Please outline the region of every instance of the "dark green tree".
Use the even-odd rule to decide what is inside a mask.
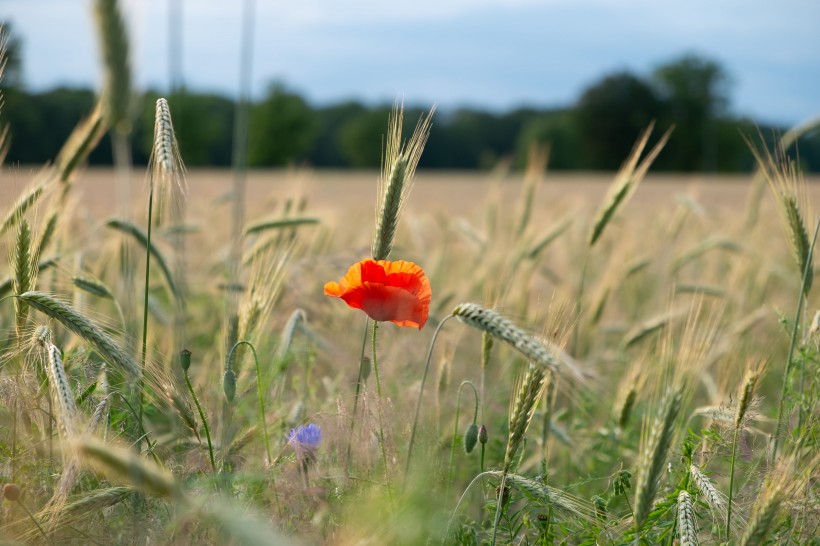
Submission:
[[[313,113],[310,107],[301,96],[288,90],[282,84],[274,83],[270,88],[265,98],[259,103],[252,105],[250,115],[248,161],[251,166],[280,166],[306,159],[311,146],[314,133]]]
[[[717,62],[690,54],[657,67],[652,75],[652,80],[664,105],[664,123],[675,125],[675,131],[657,165],[676,170],[689,170],[712,171],[718,167],[719,128],[718,121],[726,115],[729,102],[728,97],[730,80],[726,72]]]
[[[95,104],[94,94],[89,90],[65,88],[58,88],[47,92],[32,94],[16,89],[7,89],[3,91],[5,105],[2,114],[10,129],[10,147],[7,159],[9,163],[41,164],[54,159],[65,141],[79,120],[87,116]]]
[[[579,137],[573,113],[565,110],[543,112],[533,116],[529,122],[524,125],[517,140],[516,149],[516,167],[525,168],[529,151],[532,145],[548,145],[550,150],[549,169],[554,170],[569,170],[583,167],[582,158],[579,152]]]
[[[345,127],[348,123],[367,112],[367,108],[359,102],[349,101],[314,110],[314,115],[316,131],[308,158],[311,165],[319,167],[340,167],[349,166],[348,161],[340,145],[340,128]]]
[[[367,110],[350,119],[339,128],[338,143],[341,154],[349,166],[360,168],[371,168],[380,166],[384,136],[387,130],[387,125],[390,108],[386,106],[380,106],[371,110]]]
[[[575,121],[584,164],[587,168],[613,170],[618,168],[627,157],[640,133],[662,113],[662,105],[654,90],[645,82],[626,72],[620,72],[606,77],[585,90],[577,104],[575,111]]]

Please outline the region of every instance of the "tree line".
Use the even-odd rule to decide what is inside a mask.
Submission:
[[[773,140],[788,128],[757,125],[754,120],[733,116],[729,109],[729,77],[719,63],[689,54],[657,68],[646,78],[625,71],[608,74],[585,89],[573,105],[551,109],[524,107],[500,113],[473,108],[462,108],[438,112],[419,167],[443,169],[485,169],[505,160],[520,168],[532,144],[549,145],[551,170],[613,170],[626,158],[640,131],[653,121],[661,131],[674,125],[673,135],[652,168],[680,172],[741,172],[750,170],[754,163],[745,138]],[[369,105],[354,100],[319,106],[310,104],[302,95],[281,83],[273,83],[262,98],[250,103],[248,164],[253,167],[304,165],[320,168],[372,168],[380,165],[381,142],[391,104]],[[30,92],[22,85],[12,66],[3,83],[4,104],[0,120],[10,127],[11,142],[7,158],[8,163],[39,164],[52,160],[76,123],[91,111],[96,100],[94,90],[62,87],[43,92]],[[184,162],[189,166],[225,167],[231,165],[236,104],[229,97],[184,89],[168,97]],[[132,151],[135,164],[146,164],[151,144],[155,90],[143,93],[134,120]],[[820,136],[816,131],[798,140],[799,160],[807,172],[820,172]],[[91,164],[111,164],[111,145],[104,140],[90,156]],[[411,130],[422,109],[415,106],[405,108],[407,130]]]

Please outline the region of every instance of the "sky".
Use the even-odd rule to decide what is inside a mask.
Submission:
[[[731,113],[751,117],[760,122],[792,125],[820,116],[820,0],[507,0],[315,0],[123,0],[134,49],[133,65],[138,88],[170,89],[169,12],[175,2],[181,15],[175,35],[181,47],[181,77],[188,88],[238,96],[242,10],[249,5],[253,11],[253,57],[251,75],[253,95],[259,97],[276,80],[321,105],[353,98],[370,103],[404,99],[405,103],[422,106],[436,104],[441,108],[469,106],[501,111],[524,105],[545,108],[571,106],[585,89],[606,75],[625,70],[646,77],[658,66],[692,53],[717,61],[729,72]],[[98,86],[101,79],[91,0],[0,0],[0,20],[10,20],[23,43],[24,82],[30,89],[43,90],[59,85]]]

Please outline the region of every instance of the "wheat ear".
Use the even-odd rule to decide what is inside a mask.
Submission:
[[[667,131],[640,164],[638,162],[655,124],[651,123],[639,137],[630,155],[616,176],[603,203],[597,213],[588,237],[588,246],[592,247],[598,241],[604,230],[619,208],[623,204],[630,198],[645,175],[651,164],[663,148],[671,133],[671,129]]]
[[[678,532],[680,540],[680,546],[697,546],[698,544],[694,513],[693,502],[690,495],[687,491],[683,490],[678,494],[677,511]]]
[[[464,323],[508,344],[525,356],[529,361],[543,368],[557,371],[562,367],[567,367],[566,363],[561,361],[553,354],[553,350],[538,341],[522,329],[495,311],[473,303],[464,303],[459,305],[453,310],[452,314],[460,319]]]
[[[105,360],[129,377],[134,378],[138,376],[140,368],[131,356],[124,350],[96,324],[67,305],[44,293],[32,291],[19,295],[20,299],[35,309],[55,319],[65,327],[90,343]]]
[[[675,422],[681,407],[683,396],[682,389],[677,389],[666,393],[661,403],[656,416],[651,426],[647,440],[642,448],[638,466],[638,477],[635,490],[634,516],[637,535],[640,531],[652,507],[658,487],[658,483],[675,430]]]
[[[411,188],[414,174],[430,131],[434,108],[420,120],[409,142],[402,144],[403,107],[395,104],[388,125],[388,133],[382,167],[376,211],[376,223],[372,248],[372,256],[374,260],[386,260],[391,252],[400,211]]]

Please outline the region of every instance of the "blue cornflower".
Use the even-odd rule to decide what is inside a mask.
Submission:
[[[315,461],[315,453],[321,441],[321,429],[317,424],[311,423],[306,425],[297,427],[291,430],[287,438],[287,443],[291,445],[295,451],[299,459],[305,464]]]

